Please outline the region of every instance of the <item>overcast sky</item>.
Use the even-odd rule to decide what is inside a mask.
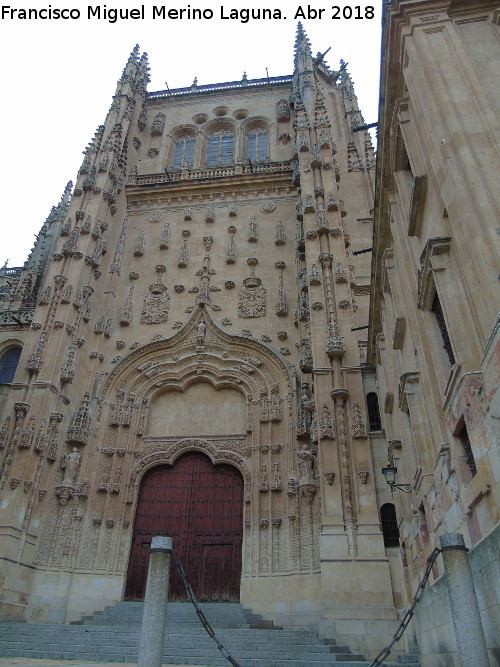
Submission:
[[[163,90],[167,81],[169,88],[189,86],[196,75],[199,85],[240,79],[245,70],[249,79],[270,76],[291,74],[293,70],[293,49],[297,22],[300,17],[311,42],[313,54],[331,49],[325,59],[330,68],[337,69],[340,59],[347,61],[366,122],[377,121],[381,13],[380,0],[373,0],[374,18],[364,18],[371,1],[357,0],[350,5],[340,4],[340,19],[331,18],[335,11],[329,1],[300,5],[293,0],[275,0],[274,4],[252,0],[230,0],[167,4],[166,9],[195,8],[213,12],[213,19],[152,19],[154,0],[144,0],[144,19],[110,22],[102,18],[104,8],[142,8],[139,2],[124,1],[100,5],[102,19],[88,18],[88,4],[77,0],[67,0],[67,5],[52,0],[51,8],[72,8],[80,11],[80,18],[73,20],[24,20],[6,17],[1,20],[3,57],[1,121],[2,133],[1,187],[2,206],[0,265],[18,266],[23,264],[52,205],[58,202],[68,180],[75,180],[84,150],[98,126],[104,122],[116,84],[131,50],[136,43],[148,53],[152,73],[148,91]],[[221,18],[221,6],[224,16],[229,16],[232,8],[281,9],[283,19],[241,21]],[[23,4],[9,7],[49,8],[49,2],[31,0]],[[300,8],[307,14],[307,8],[324,9],[320,17],[307,19],[300,16]]]

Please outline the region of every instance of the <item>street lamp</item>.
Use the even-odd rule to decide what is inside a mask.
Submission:
[[[391,495],[396,488],[406,493],[411,493],[412,489],[412,484],[396,484],[397,467],[393,466],[389,466],[382,469],[382,473],[391,489]]]

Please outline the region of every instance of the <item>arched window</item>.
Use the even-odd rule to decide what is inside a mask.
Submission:
[[[8,384],[13,380],[19,361],[22,349],[19,347],[13,347],[5,352],[0,359],[0,384]]]
[[[389,547],[399,546],[399,530],[398,530],[396,513],[394,504],[390,503],[387,503],[381,506],[380,513],[381,525],[384,542],[384,546]]]
[[[247,158],[253,162],[260,162],[268,160],[268,134],[265,130],[258,128],[250,131],[247,135]]]
[[[192,167],[193,162],[195,139],[191,136],[185,136],[176,141],[176,146],[173,167],[173,169],[178,169],[185,165]]]
[[[382,430],[382,427],[377,393],[373,392],[368,393],[366,398],[369,423],[369,431],[378,431]]]
[[[226,130],[220,130],[213,133],[208,140],[207,157],[206,162],[207,166],[225,165],[233,163],[234,143],[234,134]]]

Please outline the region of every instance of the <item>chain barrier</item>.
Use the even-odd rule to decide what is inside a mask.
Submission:
[[[423,577],[414,596],[411,606],[408,609],[391,641],[377,656],[371,664],[370,667],[376,667],[381,664],[389,655],[394,644],[399,641],[410,622],[414,614],[414,610],[416,605],[420,600],[431,572],[435,560],[442,550],[440,548],[436,547],[427,559],[427,566]]]
[[[227,660],[235,667],[241,667],[237,661],[232,657],[217,638],[213,629],[200,607],[192,589],[186,578],[183,566],[175,550],[171,550],[181,578],[186,591],[207,634],[213,639],[222,655]]]

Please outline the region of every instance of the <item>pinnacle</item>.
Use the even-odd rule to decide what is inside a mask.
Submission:
[[[130,54],[129,58],[129,62],[134,62],[138,59],[140,47],[139,48],[139,44],[136,44]]]
[[[347,69],[348,65],[348,62],[345,62],[342,58],[340,61],[340,74],[342,78],[342,80],[351,79],[351,76]]]
[[[306,33],[300,20],[297,25],[297,31],[295,43],[295,51],[297,51],[302,42],[304,43],[308,52],[311,53],[310,44],[309,38],[308,38]]]

